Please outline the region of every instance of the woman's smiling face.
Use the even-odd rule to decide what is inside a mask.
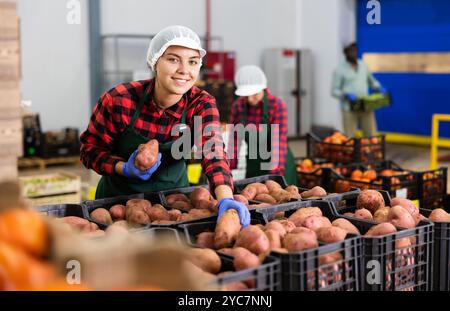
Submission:
[[[201,64],[200,51],[180,46],[169,46],[166,50],[162,56],[161,56],[156,64],[156,78],[162,87],[171,94],[183,95],[193,86],[197,79],[200,71]]]

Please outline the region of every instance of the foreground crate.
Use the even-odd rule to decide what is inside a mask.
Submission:
[[[434,224],[428,221],[422,221],[414,228],[408,229],[398,228],[396,233],[381,236],[371,237],[362,236],[363,250],[363,289],[376,291],[383,290],[420,291],[432,289],[432,279],[434,235]],[[338,216],[345,218],[354,224],[363,235],[374,225],[379,223],[372,221],[365,221],[351,217],[341,216],[345,213],[350,212],[355,212],[358,192],[351,192],[335,196],[333,199],[329,199],[333,206],[333,212]],[[390,195],[385,191],[379,191],[383,196],[386,206],[390,206]],[[400,244],[405,244],[401,248]]]
[[[308,291],[314,290],[327,291],[356,291],[361,289],[360,282],[360,267],[361,241],[360,237],[352,234],[348,234],[345,240],[340,242],[327,244],[320,243],[318,248],[292,253],[286,253],[271,252],[271,254],[281,260],[282,285],[283,290]],[[332,221],[337,218],[332,212],[331,204],[326,201],[297,201],[267,208],[257,212],[264,221],[266,223],[274,219],[276,214],[280,212],[284,212],[286,217],[288,217],[300,208],[313,207],[319,207],[322,211],[323,215]],[[338,253],[339,260],[328,262],[327,255],[334,255]]]

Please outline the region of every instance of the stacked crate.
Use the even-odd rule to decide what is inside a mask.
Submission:
[[[22,155],[22,124],[20,102],[20,46],[19,19],[17,15],[17,6],[15,0],[0,0],[0,95],[0,180],[5,180],[16,179],[18,175],[17,170],[17,158]]]

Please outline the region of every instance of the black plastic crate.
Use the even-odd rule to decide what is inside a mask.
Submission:
[[[291,290],[302,291],[306,290],[335,291],[356,291],[361,289],[361,269],[360,256],[362,252],[360,236],[348,234],[345,240],[340,242],[327,244],[320,242],[318,248],[288,254],[273,252],[270,254],[281,259],[282,283],[283,290]],[[262,220],[266,223],[274,219],[275,215],[280,212],[285,212],[285,216],[288,217],[300,208],[313,207],[319,207],[324,215],[332,221],[338,218],[333,212],[332,207],[330,202],[322,200],[310,201],[302,201],[292,202],[270,207],[258,212]],[[322,256],[334,254],[339,253],[341,257],[340,260],[330,263],[321,264]]]
[[[433,265],[434,227],[432,223],[428,221],[422,221],[414,228],[408,229],[398,228],[398,233],[375,237],[362,237],[363,247],[363,275],[364,277],[362,281],[364,290],[402,290],[406,291],[413,290],[430,290],[432,285],[433,278],[432,273]],[[367,221],[351,217],[341,216],[347,212],[355,212],[356,208],[356,203],[359,192],[355,191],[334,196],[334,198],[329,200],[332,204],[334,213],[350,221],[360,230],[361,234],[365,234],[372,226],[378,224],[376,221]],[[373,270],[377,264],[385,269],[381,269],[380,283],[369,284],[367,277]],[[412,245],[398,251],[395,247],[396,242],[403,238],[410,238]],[[385,202],[385,206],[390,206],[390,197],[388,192],[380,190]]]
[[[378,162],[373,162],[368,164],[362,163],[346,165],[336,169],[331,169],[329,176],[330,179],[328,183],[330,187],[327,191],[340,193],[349,191],[353,186],[361,189],[386,190],[393,197],[404,197],[412,200],[417,199],[419,195],[417,177],[415,172],[402,169],[400,166],[391,161],[380,161]],[[369,170],[375,171],[378,179],[370,181],[364,181],[352,178],[352,173],[357,170],[359,170],[364,173]],[[386,170],[399,171],[400,173],[388,176],[380,176]]]
[[[243,281],[250,279],[256,279],[256,287],[250,290],[281,290],[280,267],[280,261],[272,256],[267,256],[263,263],[263,264],[255,268],[238,271],[226,276],[219,276],[218,281],[219,285],[223,285]],[[214,232],[216,224],[215,222],[202,222],[198,223],[193,223],[180,225],[178,229],[183,230],[185,236],[184,237],[188,245],[194,247],[200,247],[196,243],[195,237],[202,232]],[[227,270],[222,269],[222,271],[220,272],[234,270],[232,257],[218,252],[218,253],[222,260],[222,264]],[[252,224],[260,224],[261,220],[253,219],[251,221]]]
[[[330,189],[328,184],[329,180],[330,168],[334,167],[333,163],[325,159],[311,159],[304,157],[295,158],[298,178],[298,182],[301,187],[310,189],[316,186],[320,186],[326,189]],[[316,165],[320,165],[320,167],[313,168],[312,170],[306,170],[309,168],[300,166],[302,161],[307,160],[307,159],[311,161],[313,166]]]
[[[338,144],[330,142],[326,142],[314,134],[308,132],[307,139],[307,158],[323,158],[335,163],[357,163],[373,161],[380,161],[385,159],[386,149],[385,136],[383,135],[359,138],[351,138],[344,144]]]
[[[420,172],[417,172],[419,196],[420,207],[427,209],[433,209],[441,207],[444,203],[444,197],[447,193],[447,167],[442,167],[438,169]]]
[[[434,225],[434,244],[433,267],[433,285],[432,289],[436,291],[450,291],[450,222],[437,222],[433,221]],[[450,212],[450,195],[446,195],[444,198],[444,203],[440,208],[444,209],[448,212]],[[420,209],[420,213],[428,218],[432,210],[426,209]]]
[[[369,237],[362,236],[363,253],[362,254],[362,289],[373,291],[424,291],[431,290],[432,282],[433,235],[433,224],[427,221],[421,221],[417,227],[410,229],[403,229],[397,228],[398,232],[381,236]],[[350,217],[343,217],[353,223],[363,235],[372,227],[378,223],[371,221],[366,221]],[[403,248],[396,248],[396,243],[405,238],[409,239],[411,245]]]
[[[86,201],[82,203],[85,207],[86,215],[85,213],[85,218],[91,221],[96,222],[90,216],[90,213],[94,210],[98,208],[104,208],[108,210],[114,205],[119,204],[125,205],[128,200],[133,199],[144,199],[148,200],[153,204],[160,204],[164,206],[160,193],[141,193],[139,194],[127,195],[109,198],[101,199],[90,201]],[[209,217],[200,218],[192,220],[177,222],[173,224],[150,224],[142,227],[144,228],[159,227],[175,227],[180,224],[201,221],[213,220],[217,217],[215,216]],[[100,223],[103,227],[107,227],[107,225],[103,223]],[[95,223],[99,224],[99,221]]]
[[[84,218],[85,214],[83,205],[78,204],[54,204],[50,205],[44,205],[33,208],[39,213],[44,214],[51,217],[60,218],[64,217],[73,216],[77,217]]]
[[[222,263],[222,268],[220,272],[232,271],[230,274],[222,276],[218,276],[216,280],[220,287],[222,286],[237,282],[241,282],[250,280],[255,282],[255,287],[248,289],[250,291],[277,291],[281,290],[280,260],[275,257],[269,255],[265,257],[264,262],[257,267],[234,272],[233,257],[220,253],[218,253]]]

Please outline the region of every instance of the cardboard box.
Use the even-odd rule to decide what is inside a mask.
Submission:
[[[22,113],[21,100],[21,96],[20,87],[18,81],[4,81],[0,80],[0,120],[11,119],[16,119],[21,117]]]
[[[33,198],[28,199],[28,200],[34,208],[35,207],[43,205],[54,204],[78,204],[82,201],[82,197],[81,192],[69,194],[59,195],[49,196],[45,197]]]
[[[0,3],[0,40],[18,40],[20,37],[20,23],[19,19],[17,15],[17,10],[16,1],[6,1],[2,0]]]
[[[23,153],[23,143],[22,122],[22,118],[18,118],[16,119],[4,120],[0,120],[0,156],[21,156]]]
[[[4,157],[0,157],[0,180],[1,182],[8,181],[17,181],[18,177],[18,173],[17,158],[16,156],[2,156]]]
[[[77,175],[62,171],[52,173],[29,176],[25,176],[20,178],[21,183],[26,197],[30,198],[66,194],[71,194],[81,192],[81,177]],[[78,203],[82,200],[80,196],[80,200],[73,203]]]
[[[0,80],[19,80],[21,76],[20,51],[20,42],[17,40],[2,40],[0,43]]]

